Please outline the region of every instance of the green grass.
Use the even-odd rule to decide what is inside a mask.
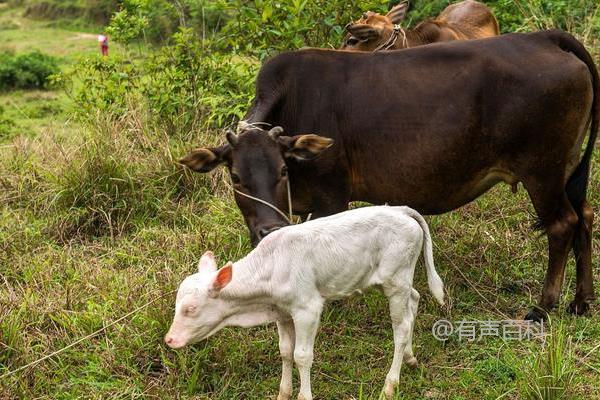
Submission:
[[[221,264],[250,252],[246,229],[221,172],[206,177],[181,171],[172,162],[196,142],[215,139],[215,132],[195,132],[193,137],[168,137],[162,132],[149,129],[142,113],[133,112],[116,124],[99,117],[93,127],[72,122],[69,98],[57,91],[16,92],[0,94],[0,103],[19,128],[12,136],[0,140],[0,375],[32,362],[101,328],[145,303],[176,288],[183,277],[194,271],[198,259],[205,250],[213,250]],[[570,259],[561,303],[552,316],[551,338],[543,345],[540,341],[510,342],[494,339],[468,343],[452,339],[442,344],[430,334],[435,320],[496,320],[523,317],[539,295],[547,261],[546,239],[530,229],[534,221],[532,208],[522,187],[513,195],[507,186],[498,186],[476,201],[449,214],[428,218],[435,244],[434,257],[448,294],[448,305],[440,309],[429,295],[422,265],[417,268],[416,287],[422,296],[416,323],[414,346],[420,365],[416,370],[403,368],[397,399],[525,399],[557,382],[569,382],[564,399],[600,399],[600,321],[597,303],[588,317],[574,318],[564,312],[574,292],[574,262]],[[170,295],[101,333],[25,371],[0,381],[0,398],[48,399],[109,398],[275,399],[281,372],[275,326],[250,329],[226,329],[209,340],[181,351],[170,351],[162,342],[173,314],[174,295]],[[377,399],[391,361],[393,342],[386,300],[378,291],[371,291],[363,295],[328,304],[317,341],[313,371],[314,392],[317,399]],[[37,48],[61,58],[64,69],[79,56],[98,52],[96,40],[76,39],[79,33],[20,18],[13,10],[0,10],[0,21],[14,21],[13,29],[0,30],[0,46],[17,51]],[[596,153],[589,199],[594,208],[600,203],[600,157]],[[598,291],[600,239],[593,237],[594,274]]]

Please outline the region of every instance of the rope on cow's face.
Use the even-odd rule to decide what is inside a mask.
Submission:
[[[401,32],[403,36],[403,47],[408,48],[407,42],[406,33],[402,27],[398,24],[395,24],[393,30],[391,34],[385,42],[374,49],[374,52],[391,49],[395,44],[398,38],[399,33]]]
[[[242,192],[237,189],[233,187],[234,192],[242,196],[258,202],[272,209],[285,219],[287,223],[291,225],[295,223],[293,222],[292,203],[290,182],[289,177],[286,182],[287,189],[288,209],[289,213],[289,217],[282,211],[278,208],[272,204],[266,201],[250,195]]]

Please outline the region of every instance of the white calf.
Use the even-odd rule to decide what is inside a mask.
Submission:
[[[444,304],[443,284],[434,267],[430,234],[426,222],[417,212],[407,207],[378,206],[357,209],[304,223],[283,228],[270,234],[247,256],[234,264],[230,262],[218,271],[212,252],[206,252],[200,260],[198,272],[184,279],[178,290],[174,320],[165,340],[170,347],[177,348],[207,338],[225,326],[242,326],[247,327],[277,321],[280,351],[283,361],[282,376],[278,400],[290,399],[292,392],[292,358],[296,363],[300,377],[300,391],[298,399],[311,400],[310,371],[313,360],[313,346],[324,302],[329,299],[342,298],[375,285],[380,286],[388,298],[394,336],[394,356],[384,387],[386,397],[391,397],[398,383],[402,359],[409,364],[417,364],[412,349],[412,332],[420,294],[412,287],[415,265],[423,248],[429,288],[439,303]]]

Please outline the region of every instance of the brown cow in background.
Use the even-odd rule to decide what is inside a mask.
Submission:
[[[340,49],[344,50],[367,51],[392,50],[407,48],[438,42],[461,40],[478,39],[500,35],[498,23],[492,12],[485,4],[472,0],[465,0],[446,7],[437,18],[424,21],[411,30],[404,30],[399,24],[405,17],[409,7],[409,1],[404,1],[392,8],[386,16],[373,12],[367,12],[357,21],[346,26],[348,32]]]

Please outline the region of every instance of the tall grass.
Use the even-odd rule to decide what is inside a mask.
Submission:
[[[576,372],[574,350],[571,336],[564,322],[557,322],[550,330],[542,348],[520,361],[518,370],[520,375],[518,387],[521,398],[525,400],[551,400],[570,399],[573,391]]]

